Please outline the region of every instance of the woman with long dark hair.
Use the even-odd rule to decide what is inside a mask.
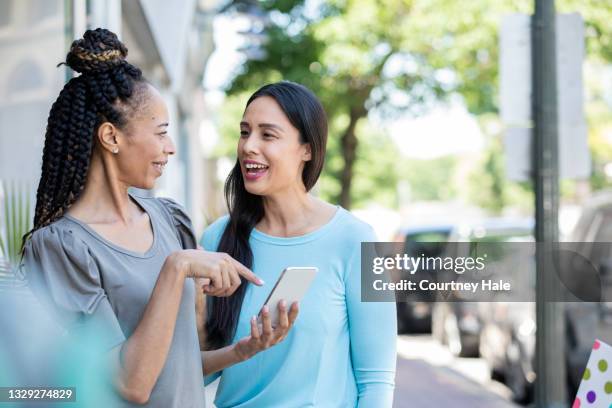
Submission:
[[[92,353],[109,352],[110,365],[114,368],[114,382],[121,399],[110,406],[142,405],[167,408],[204,407],[204,399],[202,358],[196,329],[195,306],[196,285],[193,278],[204,279],[204,293],[214,296],[230,296],[240,285],[242,279],[261,285],[261,281],[248,269],[226,254],[198,250],[190,221],[184,210],[173,200],[141,197],[128,192],[129,187],[151,189],[176,148],[168,134],[168,110],[158,91],[144,80],[140,70],[126,61],[127,49],[112,32],[104,29],[87,30],[83,37],[72,44],[65,63],[81,74],[67,82],[50,111],[44,145],[41,180],[38,187],[33,230],[24,239],[24,263],[32,289],[50,308],[70,334],[93,333]],[[276,329],[283,336],[290,325],[285,312],[286,325]],[[275,343],[269,343],[250,348],[256,352]],[[86,372],[94,379],[102,373]]]
[[[376,240],[372,228],[356,218],[343,208],[326,203],[310,194],[323,168],[327,135],[327,119],[321,104],[311,91],[299,84],[284,81],[262,87],[249,98],[241,121],[236,163],[226,182],[225,192],[230,214],[212,224],[205,232],[201,242],[205,249],[226,252],[269,282],[275,282],[284,268],[291,266],[317,266],[319,272],[300,305],[300,314],[284,342],[247,360],[206,378],[208,382],[221,375],[215,403],[218,407],[363,407],[382,408],[391,406],[394,386],[396,326],[394,303],[365,303],[360,301],[360,242]],[[230,297],[209,298],[207,322],[207,347],[213,349],[236,343],[256,326],[256,314],[272,288],[258,288],[244,283]]]

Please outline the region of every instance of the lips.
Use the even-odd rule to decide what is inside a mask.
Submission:
[[[166,164],[167,164],[167,161],[161,161],[157,162],[153,162],[153,165],[160,175],[162,174]]]
[[[249,181],[254,181],[259,179],[265,175],[268,172],[269,166],[263,163],[258,162],[251,160],[245,160],[243,163],[243,171],[245,178]]]

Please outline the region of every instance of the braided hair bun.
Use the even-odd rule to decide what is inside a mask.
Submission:
[[[66,64],[75,71],[83,74],[107,71],[124,62],[128,51],[125,45],[121,43],[115,34],[107,29],[97,28],[98,29],[86,31],[82,39],[75,40],[72,44],[69,52],[66,58]]]
[[[146,100],[146,83],[140,70],[126,61],[127,49],[110,30],[100,28],[86,31],[82,39],[74,40],[66,59],[66,64],[81,75],[71,78],[65,85],[50,110],[45,137],[40,181],[38,187],[33,230],[24,236],[24,243],[33,232],[53,222],[63,215],[79,197],[84,188],[94,146],[95,134],[102,123],[109,122],[122,130],[126,127],[130,118],[142,107]]]

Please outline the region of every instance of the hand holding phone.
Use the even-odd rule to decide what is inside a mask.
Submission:
[[[261,318],[261,324],[259,324],[256,316],[252,317],[250,322],[251,326],[251,335],[244,338],[239,341],[233,346],[234,350],[240,361],[244,361],[261,351],[273,346],[283,340],[287,335],[297,317],[299,311],[297,302],[293,303],[288,312],[285,300],[279,302],[278,307],[278,313],[279,321],[275,328],[272,327],[268,306],[264,306],[260,314]]]
[[[253,316],[250,321],[251,329],[251,334],[237,342],[234,346],[234,350],[239,359],[243,361],[264,350],[278,343],[284,339],[293,325],[299,311],[298,303],[302,300],[318,271],[317,267],[288,267],[281,274],[263,305],[258,316]],[[288,305],[292,306],[287,310]]]
[[[271,323],[274,328],[279,322],[278,305],[281,300],[285,301],[287,305],[291,305],[295,302],[300,302],[308,290],[318,271],[317,267],[287,267],[281,274],[264,303],[264,307],[267,306],[269,310]],[[261,312],[260,314],[260,323],[261,321]]]

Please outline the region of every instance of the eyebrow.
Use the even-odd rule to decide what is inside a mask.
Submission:
[[[263,128],[271,128],[276,129],[281,131],[285,130],[280,126],[275,124],[267,123],[262,123],[258,125],[258,127]],[[250,126],[249,123],[243,121],[239,123],[242,126]]]

